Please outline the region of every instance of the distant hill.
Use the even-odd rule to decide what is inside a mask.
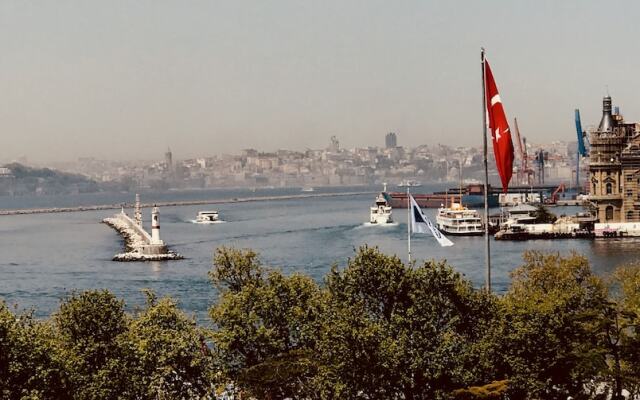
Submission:
[[[99,191],[99,187],[98,183],[82,175],[62,172],[47,168],[33,168],[17,163],[11,163],[1,166],[11,171],[0,176],[0,195],[46,194],[65,194],[94,192]]]

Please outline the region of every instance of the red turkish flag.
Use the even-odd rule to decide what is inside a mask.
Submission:
[[[496,164],[496,166],[502,182],[503,192],[507,192],[508,185],[512,175],[512,171],[514,156],[514,150],[510,130],[497,87],[488,63],[485,59],[484,64],[485,80],[486,115],[487,121],[487,126],[491,134]]]

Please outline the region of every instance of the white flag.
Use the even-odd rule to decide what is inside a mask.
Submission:
[[[421,209],[414,199],[413,196],[409,195],[411,206],[411,233],[427,233],[429,229],[430,231],[442,247],[451,246],[454,244],[439,231],[423,213]]]

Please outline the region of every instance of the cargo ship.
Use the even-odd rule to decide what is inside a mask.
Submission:
[[[462,196],[462,203],[471,208],[484,206],[484,184],[471,184],[461,189],[457,188],[453,188],[443,192],[436,192],[432,194],[426,194],[412,193],[413,197],[421,208],[439,208],[460,200]],[[384,194],[388,203],[394,208],[407,208],[407,196],[406,192],[385,192]],[[494,191],[489,184],[489,190],[488,203],[490,208],[499,207],[498,196],[499,193]]]

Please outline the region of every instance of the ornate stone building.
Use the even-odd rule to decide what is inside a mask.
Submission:
[[[603,100],[603,116],[597,129],[590,132],[590,199],[595,206],[599,222],[640,222],[640,123],[626,123],[618,111],[612,114],[612,106],[611,97],[607,96]]]

